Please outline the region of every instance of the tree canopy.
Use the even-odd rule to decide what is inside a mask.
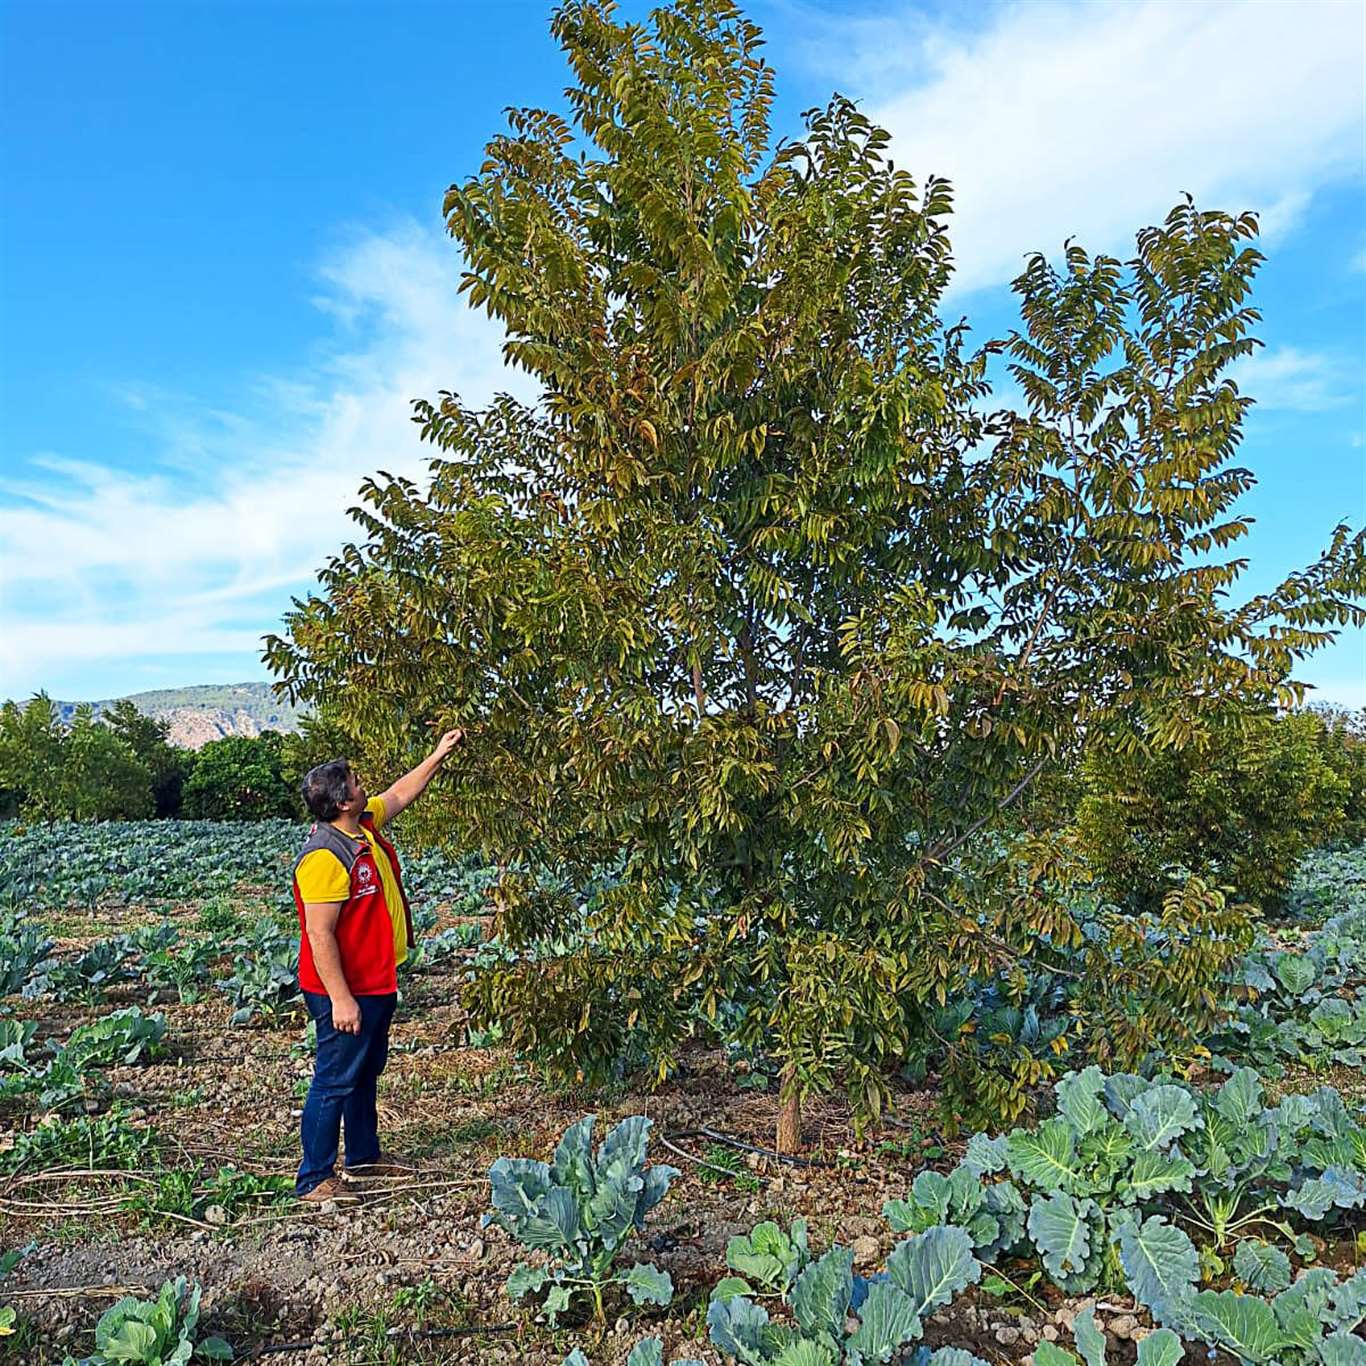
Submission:
[[[1020,328],[972,347],[966,324],[945,322],[951,187],[893,164],[887,134],[841,97],[808,114],[803,138],[768,149],[773,81],[757,29],[729,0],[677,0],[643,24],[620,22],[608,5],[574,0],[552,22],[572,70],[568,116],[523,108],[444,203],[447,223],[466,260],[465,296],[505,326],[507,359],[539,380],[540,400],[470,409],[452,392],[415,405],[422,436],[436,448],[426,484],[380,475],[364,486],[359,539],[324,568],[321,593],[298,603],[265,657],[293,698],[325,703],[377,761],[408,759],[431,721],[468,727],[469,745],[419,819],[427,835],[478,847],[499,864],[498,928],[509,959],[477,980],[470,1003],[518,1045],[569,1075],[604,1076],[624,1058],[647,1058],[664,1072],[700,1020],[735,1019],[738,1036],[774,1047],[785,1068],[780,1144],[794,1142],[797,1097],[842,1079],[864,1112],[877,1112],[891,1074],[934,1030],[934,1011],[963,986],[1093,950],[1098,1022],[1126,1022],[1132,1047],[1189,1017],[1206,977],[1243,943],[1245,920],[1203,883],[1184,889],[1160,949],[1116,923],[1086,941],[1065,890],[1076,875],[1068,845],[1031,826],[1021,794],[1088,744],[1164,750],[1201,743],[1217,716],[1299,700],[1295,664],[1362,613],[1363,540],[1337,527],[1322,558],[1270,592],[1230,601],[1244,561],[1227,553],[1248,528],[1235,506],[1254,476],[1234,461],[1248,404],[1228,368],[1253,349],[1256,220],[1179,203],[1123,263],[1069,242],[1060,261],[1032,255],[1016,283]],[[992,406],[990,381],[1003,365],[1025,397],[1019,411]]]

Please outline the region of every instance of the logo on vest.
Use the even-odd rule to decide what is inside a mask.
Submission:
[[[374,871],[371,865],[367,863],[360,863],[356,869],[357,887],[357,894],[371,893],[376,890],[374,883]]]

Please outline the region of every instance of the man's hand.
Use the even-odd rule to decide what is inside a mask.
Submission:
[[[459,728],[454,728],[445,732],[438,741],[432,753],[432,758],[439,763],[444,761],[454,749],[462,743],[464,736],[464,731]]]
[[[384,803],[386,822],[392,820],[420,796],[454,749],[463,742],[465,732],[460,728],[453,728],[444,732],[429,755],[416,767],[393,784],[381,796]],[[427,724],[433,728],[438,724],[434,721]]]
[[[359,1005],[354,997],[333,998],[331,1011],[333,1027],[339,1032],[355,1035],[359,1035],[361,1027],[361,1014]]]

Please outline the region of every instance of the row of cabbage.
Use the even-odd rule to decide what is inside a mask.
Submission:
[[[295,820],[276,819],[249,822],[149,821],[21,825],[13,821],[0,823],[0,901],[9,898],[34,907],[96,906],[100,904],[198,900],[244,888],[277,888],[287,902],[291,868],[308,828]],[[433,851],[405,851],[405,881],[412,895],[466,910],[482,910],[483,867],[477,859]]]
[[[235,1009],[230,1022],[238,1025],[278,1016],[297,1001],[297,929],[268,914],[248,921],[229,910],[218,928],[226,932],[185,935],[180,926],[168,920],[95,941],[76,954],[59,958],[43,925],[13,910],[0,914],[0,996],[46,997],[65,1002],[99,1003],[112,988],[135,986],[146,992],[148,1004],[167,999],[193,1004],[210,987],[227,995]],[[422,936],[407,965],[413,970],[428,967],[482,940],[481,926],[467,921],[430,935],[436,913],[425,907],[415,915]]]
[[[1366,1313],[1366,1270],[1345,1278],[1316,1263],[1327,1237],[1347,1238],[1366,1201],[1366,1131],[1330,1087],[1266,1104],[1257,1073],[1243,1068],[1215,1091],[1087,1068],[1058,1082],[1052,1117],[999,1137],[976,1134],[952,1172],[923,1171],[883,1210],[893,1233],[904,1234],[876,1275],[857,1275],[852,1250],[836,1246],[814,1256],[801,1219],[787,1229],[765,1222],[727,1247],[728,1274],[713,1290],[707,1317],[711,1341],[728,1359],[749,1366],[857,1366],[896,1359],[962,1366],[976,1359],[955,1350],[919,1351],[926,1320],[1007,1257],[1034,1260],[1057,1290],[1070,1295],[1127,1289],[1162,1329],[1145,1339],[1143,1362],[1178,1362],[1187,1343],[1204,1343],[1255,1366],[1366,1363],[1366,1343],[1354,1333]],[[665,1164],[646,1165],[648,1119],[625,1119],[593,1150],[591,1116],[567,1131],[551,1163],[502,1158],[491,1169],[492,1222],[539,1256],[513,1270],[507,1290],[552,1324],[584,1296],[601,1316],[607,1295],[623,1294],[639,1305],[667,1306],[674,1294],[670,1275],[653,1264],[618,1265],[619,1254],[679,1173]],[[1089,1366],[1103,1360],[1103,1342],[1093,1323],[1081,1319],[1076,1343]],[[1044,1343],[1035,1355],[1037,1366],[1073,1360],[1063,1349]],[[639,1361],[658,1361],[657,1343],[646,1342]]]
[[[1217,1061],[1245,1061],[1274,1076],[1288,1061],[1317,1070],[1334,1065],[1358,1068],[1366,1065],[1366,905],[1359,905],[1331,917],[1321,928],[1308,934],[1300,948],[1283,949],[1266,942],[1247,956],[1235,984],[1245,998],[1236,1003],[1227,1024],[1211,1042]]]
[[[0,995],[19,995],[22,1000],[54,999],[65,1002],[97,1003],[113,988],[131,986],[145,992],[149,1003],[168,996],[187,1003],[209,988],[227,997],[233,1025],[294,1015],[300,1003],[297,975],[297,934],[285,931],[267,917],[229,940],[191,939],[182,943],[176,926],[165,923],[97,942],[73,957],[60,959],[52,955],[52,942],[40,929],[11,918],[0,918]],[[34,1020],[0,1014],[0,1101],[25,1101],[40,1111],[61,1112],[103,1103],[109,1089],[104,1073],[112,1066],[149,1062],[165,1051],[166,1016],[132,1004],[74,1029],[66,1041],[36,1040],[37,1024]],[[404,978],[471,948],[479,941],[480,926],[466,923],[427,937],[410,957]]]

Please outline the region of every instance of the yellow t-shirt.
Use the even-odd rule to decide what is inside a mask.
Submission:
[[[349,874],[335,854],[326,849],[317,849],[306,855],[300,862],[296,871],[300,895],[305,903],[345,902],[351,895]],[[406,961],[408,950],[406,923],[401,895],[389,859],[363,826],[362,832],[373,853],[393,928],[395,961],[396,965]],[[379,797],[371,797],[365,809],[373,815],[375,828],[383,827],[387,819],[383,800]]]

